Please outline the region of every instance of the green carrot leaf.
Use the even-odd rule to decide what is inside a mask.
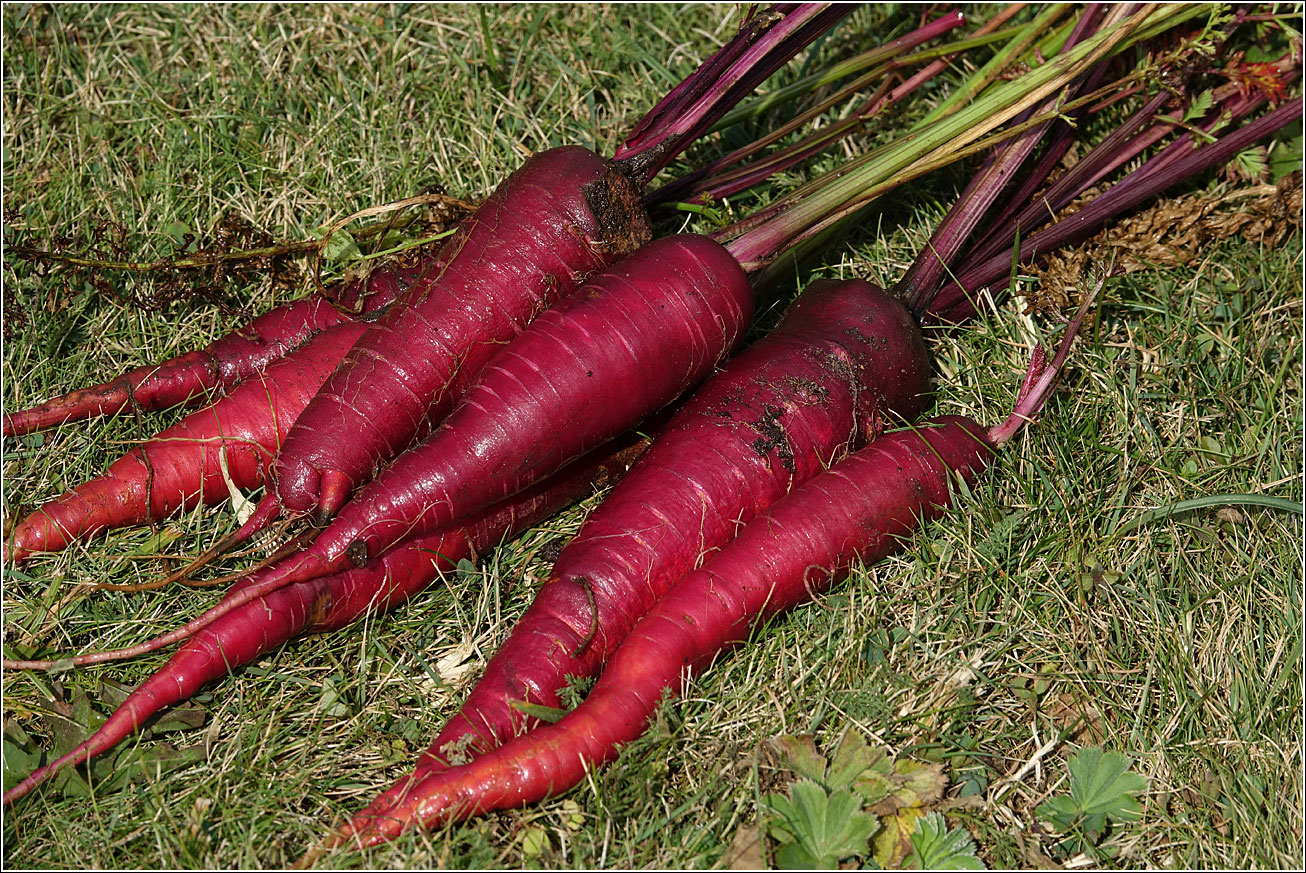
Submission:
[[[1191,122],[1199,120],[1207,114],[1213,104],[1213,93],[1209,88],[1195,97],[1191,102],[1183,117],[1184,122]]]

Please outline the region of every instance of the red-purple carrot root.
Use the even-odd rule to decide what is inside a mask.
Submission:
[[[584,703],[552,725],[541,725],[464,765],[419,771],[390,790],[329,839],[326,848],[348,843],[366,847],[392,839],[409,826],[430,826],[533,802],[570,790],[593,766],[613,760],[622,744],[639,737],[666,692],[679,693],[685,680],[711,663],[724,648],[741,643],[763,622],[830,589],[858,561],[872,562],[900,550],[904,539],[946,510],[956,479],[973,485],[988,466],[993,453],[1045,405],[1088,307],[1102,286],[1087,296],[1050,364],[1038,347],[1010,418],[991,430],[963,416],[946,416],[880,438],[816,476],[773,505],[650,607],[617,649]]]
[[[447,767],[452,750],[463,756],[482,754],[529,727],[529,719],[512,706],[513,700],[554,707],[568,676],[593,676],[642,614],[704,557],[734,537],[739,528],[800,484],[874,436],[896,417],[915,419],[929,404],[929,368],[923,341],[905,308],[873,285],[852,281],[815,283],[795,302],[777,330],[739,355],[699,390],[661,433],[653,447],[586,522],[577,538],[563,550],[550,578],[459,710],[417,764],[418,777]],[[401,786],[378,799],[370,810],[378,815],[403,792]]]
[[[399,454],[444,417],[487,360],[536,316],[580,285],[584,278],[647,241],[651,234],[635,187],[622,172],[585,148],[563,147],[537,153],[497,188],[440,251],[447,264],[435,277],[417,283],[363,335],[288,435],[275,463],[275,491],[267,498],[286,510],[333,516],[357,485],[369,478],[375,466]]]
[[[18,521],[4,547],[4,559],[18,562],[37,552],[61,550],[75,540],[89,538],[107,529],[157,521],[183,508],[213,504],[229,497],[228,482],[247,491],[260,485],[272,458],[294,421],[366,326],[346,320],[318,334],[301,347],[249,379],[208,408],[193,413],[112,463],[105,473],[52,500]]]
[[[598,682],[582,704],[554,725],[542,725],[465,765],[402,781],[391,793],[392,803],[362,811],[328,844],[369,846],[392,839],[407,827],[428,826],[534,802],[564,792],[582,781],[588,769],[614,759],[621,745],[640,736],[666,691],[680,692],[683,677],[706,666],[724,647],[746,641],[751,628],[772,615],[823,592],[857,560],[873,561],[901,548],[901,539],[940,514],[948,502],[950,479],[956,474],[973,483],[993,451],[982,427],[960,417],[939,418],[918,430],[890,433],[797,489],[756,520],[657,603],[617,649]]]
[[[283,510],[330,517],[379,464],[392,458],[441,421],[496,347],[518,334],[533,317],[575,290],[584,278],[639,247],[651,237],[649,219],[640,202],[640,191],[658,167],[665,166],[757,85],[846,14],[849,8],[831,4],[780,4],[750,18],[741,31],[643,118],[619,152],[621,160],[608,162],[589,150],[574,146],[551,149],[533,156],[500,186],[445,247],[449,263],[437,280],[406,295],[360,343],[292,432],[276,462],[274,499]]]
[[[626,507],[589,523],[573,549],[576,561],[556,565],[555,575],[499,657],[495,659],[452,730],[479,735],[484,748],[490,748],[521,719],[509,707],[510,698],[550,704],[568,676],[592,673],[646,608],[707,550],[731,538],[739,525],[854,446],[873,436],[895,417],[914,418],[928,405],[929,368],[923,342],[904,306],[865,282],[816,282],[792,308],[779,330],[735,359],[705,386],[667,432],[658,461],[639,465],[642,484],[615,502]],[[274,573],[168,634],[123,649],[89,653],[58,661],[5,662],[7,666],[46,667],[59,663],[81,666],[133,657],[184,640],[225,614],[292,581]],[[648,541],[640,532],[665,528],[683,539],[671,548]]]

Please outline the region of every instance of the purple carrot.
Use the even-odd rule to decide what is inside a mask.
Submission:
[[[300,580],[336,571],[368,555],[379,554],[401,539],[437,529],[510,495],[632,426],[704,379],[741,340],[753,314],[753,294],[748,279],[728,250],[704,236],[684,235],[658,239],[594,277],[580,291],[551,308],[493,358],[453,412],[425,442],[402,455],[356,496],[309,548],[279,564],[283,579]]]
[[[589,150],[563,146],[537,154],[509,177],[445,244],[447,264],[438,275],[417,284],[363,335],[290,432],[275,464],[275,492],[270,492],[259,518],[269,517],[268,506],[331,517],[377,465],[400,453],[450,411],[461,392],[495,352],[549,306],[576,289],[586,277],[649,239],[650,227],[638,204],[638,193],[626,176]]]
[[[652,233],[638,191],[657,167],[674,158],[726,110],[800,49],[849,11],[824,4],[800,4],[765,13],[766,26],[754,29],[751,24],[642,121],[618,160],[610,163],[589,150],[573,146],[539,152],[503,183],[445,245],[448,264],[432,281],[416,284],[366,333],[288,435],[276,462],[274,488],[241,536],[249,535],[281,510],[331,518],[355,488],[445,417],[485,362],[542,311],[577,289],[584,279],[645,243]]]
[[[773,262],[779,252],[820,225],[829,225],[831,213],[844,212],[849,192],[876,180],[876,172],[905,166],[931,149],[932,143],[979,139],[987,128],[999,124],[1003,118],[988,112],[989,104],[980,103],[945,119],[927,136],[912,138],[901,148],[885,150],[879,162],[861,168],[851,177],[841,173],[830,174],[832,192],[805,195],[809,198],[793,210],[798,221],[791,221],[789,212],[762,227],[751,226],[752,232],[738,235],[727,247],[732,258],[760,269]],[[1010,116],[1017,114],[1022,100],[1030,103],[1033,94],[1045,98],[1092,65],[1094,59],[1122,44],[1130,35],[1124,29],[1096,36],[1016,83],[1008,83],[994,99]],[[904,383],[897,363],[910,358],[910,350],[921,347],[921,339],[908,315],[893,331],[879,338],[883,370],[862,390],[883,392],[878,413],[910,415],[919,395],[926,390],[927,369],[923,365],[915,371],[915,382]],[[354,543],[328,533],[327,540],[334,554],[291,558],[287,570],[244,592],[251,598],[314,573],[328,572],[339,567],[342,560],[349,558]],[[80,655],[72,663],[98,663],[150,651],[187,637],[239,603],[231,600],[168,634],[125,649]],[[837,320],[826,328],[877,335],[879,328],[867,329],[845,315],[843,321]],[[354,527],[361,535],[370,527],[390,524],[391,520],[373,514]],[[866,316],[884,319],[891,308],[868,299]],[[569,421],[578,416],[574,408],[564,403],[554,420]],[[406,500],[417,504],[397,488],[393,496],[383,497],[396,505]],[[403,531],[416,517],[400,513],[397,526]],[[592,342],[584,330],[577,332],[577,341],[583,346]],[[625,338],[618,334],[606,340],[619,346]],[[857,369],[872,369],[872,354]],[[469,503],[454,511],[471,512],[475,504]],[[471,483],[449,482],[447,487],[460,488]],[[543,473],[548,464],[532,468],[533,474]],[[363,541],[359,556],[366,554],[367,543]],[[529,371],[532,359],[522,358]],[[573,428],[573,435],[583,435],[584,431]],[[1173,17],[1173,13],[1165,12],[1157,17]],[[885,380],[876,387],[875,378]],[[856,372],[848,378],[861,378]]]
[[[470,756],[486,751],[527,728],[532,720],[512,707],[513,700],[554,707],[567,676],[592,676],[642,614],[706,554],[728,542],[745,523],[799,485],[871,438],[897,417],[916,418],[928,405],[928,362],[922,341],[904,307],[879,289],[860,281],[814,283],[791,307],[780,327],[738,356],[701,388],[662,431],[653,446],[591,516],[555,564],[553,574],[490,663],[466,702],[422,756],[416,773],[424,775],[447,767],[451,753]]]
[[[594,766],[613,760],[621,745],[638,737],[667,691],[679,692],[682,673],[703,669],[721,648],[746,641],[751,626],[782,609],[820,593],[859,556],[869,562],[899,549],[903,537],[939,515],[949,499],[949,478],[954,472],[973,482],[992,452],[981,428],[968,420],[950,417],[933,421],[924,430],[889,434],[780,501],[657,603],[619,647],[585,701],[555,725],[543,724],[467,764],[443,770],[421,771],[404,780],[360,813],[325,848],[348,844],[366,847],[390,840],[409,827],[437,825],[494,810],[525,805],[574,788]]]

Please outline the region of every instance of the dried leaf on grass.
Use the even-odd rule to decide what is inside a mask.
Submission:
[[[1127,274],[1156,267],[1187,266],[1212,243],[1236,237],[1273,249],[1302,227],[1303,190],[1300,172],[1284,176],[1276,186],[1268,184],[1226,192],[1197,192],[1163,200],[1141,212],[1114,223],[1080,246],[1060,252],[1034,271],[1040,288],[1030,305],[1041,312],[1069,306],[1070,290],[1081,286],[1089,264],[1112,262]],[[1065,220],[1078,207],[1074,207],[1060,220]]]
[[[725,869],[738,870],[758,870],[767,868],[766,858],[763,852],[760,830],[757,825],[741,826],[737,831],[723,860]]]

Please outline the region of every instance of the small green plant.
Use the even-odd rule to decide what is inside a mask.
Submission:
[[[948,829],[943,816],[936,812],[931,812],[918,819],[916,830],[910,837],[911,849],[902,866],[909,869],[934,870],[981,870],[986,868],[974,853],[974,841],[963,828]]]
[[[771,793],[762,799],[765,833],[776,842],[775,865],[785,869],[833,869],[849,858],[874,859],[872,866],[929,869],[983,869],[968,833],[959,828],[948,831],[942,816],[926,809],[940,800],[947,781],[940,765],[893,759],[885,748],[869,746],[860,733],[847,731],[829,760],[818,751],[811,735],[778,737],[774,743],[786,767],[797,777],[785,794]]]
[[[779,817],[769,825],[769,834],[781,843],[775,857],[777,865],[785,869],[836,869],[842,858],[867,855],[868,840],[879,827],[876,817],[862,809],[860,799],[849,789],[828,789],[807,779],[800,779],[792,784],[787,795],[771,794],[764,801]]]
[[[88,738],[106,720],[99,707],[115,707],[125,699],[131,688],[106,680],[99,683],[94,696],[79,688],[67,693],[56,683],[53,687],[56,697],[41,704],[35,712],[34,725],[49,739],[29,735],[16,720],[6,721],[3,732],[3,784],[7,790],[36,768],[71,751]],[[97,791],[116,791],[134,780],[158,778],[159,774],[203,760],[201,744],[181,746],[165,741],[121,748],[92,762],[85,770],[91,780],[80,770],[67,770],[52,779],[46,791],[50,796],[93,797],[92,783]],[[206,722],[207,714],[200,702],[189,702],[165,713],[143,730],[141,735],[145,740],[171,734],[174,738],[189,737]],[[48,743],[50,750],[47,755],[40,750]]]
[[[1141,806],[1134,795],[1146,788],[1146,779],[1130,770],[1133,761],[1121,753],[1090,747],[1077,752],[1068,762],[1070,782],[1069,794],[1050,798],[1036,809],[1036,815],[1053,826],[1061,836],[1053,851],[1058,855],[1067,856],[1083,852],[1095,858],[1110,857],[1111,851],[1098,848],[1112,825],[1137,821],[1141,815]]]

